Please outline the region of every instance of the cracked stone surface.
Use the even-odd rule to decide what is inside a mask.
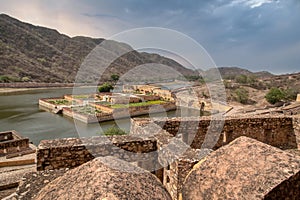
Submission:
[[[196,164],[185,180],[182,195],[182,199],[188,200],[193,199],[282,199],[299,199],[300,193],[300,157],[295,154],[292,154],[250,138],[244,137],[240,137],[229,144],[213,152],[203,160]]]
[[[135,199],[158,199],[171,200],[171,197],[159,180],[159,179],[152,174],[138,167],[120,160],[110,157],[104,157],[102,158],[97,158],[67,172],[62,176],[47,184],[37,195],[35,199],[39,200],[66,199],[108,199],[112,200]]]

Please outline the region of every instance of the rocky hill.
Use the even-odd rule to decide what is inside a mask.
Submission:
[[[244,69],[237,67],[219,67],[218,69],[223,79],[231,79],[239,75],[256,76],[254,77],[261,78],[265,78],[275,76],[269,72],[264,71],[256,72],[252,72],[246,69]],[[210,70],[208,70],[207,72],[208,74]]]
[[[61,34],[55,30],[25,23],[4,14],[0,14],[0,76],[2,76],[2,82],[8,81],[12,82],[21,81],[48,82],[48,83],[57,82],[64,83],[73,82],[79,68],[85,57],[99,44],[105,40],[102,37],[97,39],[79,36],[72,38],[66,35]],[[133,50],[113,62],[103,76],[103,80],[108,79],[111,74],[116,74],[121,75],[138,65],[149,63],[161,63],[169,66],[175,69],[184,75],[193,74],[193,71],[189,70],[173,60],[156,54],[140,53]],[[128,45],[114,41],[109,41],[118,48],[131,48]],[[108,52],[113,54],[115,52]]]

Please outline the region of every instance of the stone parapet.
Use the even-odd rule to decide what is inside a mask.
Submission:
[[[142,154],[152,152],[156,150],[156,140],[152,138],[143,139],[131,136],[111,136],[107,137],[103,136],[99,136],[97,137],[77,139],[79,138],[71,138],[52,140],[43,140],[38,147],[37,152],[37,170],[57,169],[62,168],[73,168],[82,164],[96,157],[110,156],[114,156],[125,160],[131,162],[141,162],[157,158],[151,158],[151,154]]]
[[[154,123],[172,135],[177,137],[181,137],[183,141],[193,148],[198,149],[205,148],[203,147],[216,149],[228,143],[241,136],[247,136],[273,146],[283,149],[297,148],[299,141],[294,123],[295,117],[281,116],[272,117],[268,116],[269,117],[227,117],[223,119],[211,119],[210,117],[192,118],[188,118],[154,119],[150,121],[147,119],[134,119],[131,131],[134,132],[144,132],[141,130],[149,124]],[[213,137],[210,142],[209,137]]]

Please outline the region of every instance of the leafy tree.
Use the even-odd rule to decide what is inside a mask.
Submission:
[[[243,88],[239,88],[234,91],[235,99],[237,101],[240,103],[245,104],[248,102],[249,98],[249,94],[247,90]]]
[[[274,104],[281,101],[281,100],[285,99],[285,95],[284,91],[278,88],[271,88],[268,93],[267,93],[265,97],[268,102],[272,104]]]
[[[112,85],[108,83],[105,83],[103,84],[100,86],[99,85],[98,91],[101,92],[110,92],[111,89],[112,91],[113,87]]]
[[[120,76],[116,74],[112,74],[111,77],[112,80],[114,81],[118,81],[120,77],[118,77]]]

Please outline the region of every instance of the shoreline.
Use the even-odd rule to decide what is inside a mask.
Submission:
[[[74,88],[74,86],[60,86],[62,87],[55,86],[56,87],[52,86],[48,87],[29,87],[11,88],[12,87],[5,88],[1,88],[0,86],[0,95],[4,95],[17,94],[25,93],[30,91],[34,91],[52,89],[63,89]],[[96,86],[94,86],[77,86],[77,88],[92,88]]]
[[[94,87],[86,84],[83,84],[75,86],[75,84],[71,83],[0,83],[0,95],[13,94],[19,94],[25,92],[38,90],[53,89],[64,89],[76,87],[84,88],[85,87]]]
[[[23,92],[33,91],[37,90],[54,89],[59,89],[72,88],[74,87],[42,87],[38,88],[0,88],[0,95],[11,94],[19,94]]]

